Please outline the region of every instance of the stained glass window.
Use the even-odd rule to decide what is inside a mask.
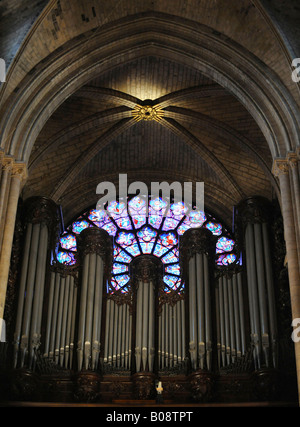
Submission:
[[[223,225],[208,213],[193,209],[181,202],[174,203],[158,198],[147,201],[143,197],[135,196],[126,203],[114,201],[109,204],[106,211],[102,210],[92,209],[86,212],[68,226],[64,233],[62,233],[56,255],[58,261],[63,264],[70,265],[76,265],[77,237],[81,231],[89,227],[97,227],[106,230],[113,239],[114,249],[113,255],[112,278],[108,286],[108,292],[118,291],[127,293],[130,286],[130,263],[136,257],[143,254],[151,254],[161,259],[164,270],[164,291],[168,293],[172,291],[183,292],[184,284],[182,280],[179,261],[179,245],[180,237],[190,228],[206,227],[213,235],[217,236],[216,249],[216,265],[222,267],[237,262],[237,257],[235,253],[235,243]]]

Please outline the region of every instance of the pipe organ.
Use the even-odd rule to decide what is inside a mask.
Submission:
[[[77,347],[77,365],[79,372],[83,367],[86,369],[96,370],[98,365],[100,353],[101,339],[102,307],[103,289],[105,265],[112,252],[111,247],[111,243],[108,235],[104,230],[96,228],[91,228],[83,231],[80,235],[79,245],[82,267],[82,279],[79,309]]]
[[[77,275],[73,274],[69,274],[58,266],[51,268],[50,278],[49,297],[47,313],[47,318],[45,340],[44,357],[54,361],[59,366],[69,369],[73,366],[75,328],[77,297]]]
[[[223,272],[219,272],[215,289],[216,313],[217,346],[218,362],[219,368],[229,366],[246,353],[247,348],[246,341],[244,303],[242,284],[242,275],[238,267],[232,270]]]
[[[59,372],[70,373],[70,378],[95,378],[88,384],[95,384],[96,390],[84,392],[82,382],[77,396],[89,400],[91,396],[108,395],[111,388],[116,389],[115,376],[124,379],[125,389],[131,380],[139,390],[138,396],[144,398],[153,396],[155,380],[170,381],[177,378],[181,385],[177,387],[164,387],[164,393],[181,390],[183,396],[191,395],[198,401],[213,400],[211,384],[225,372],[235,372],[235,366],[246,376],[264,369],[274,372],[278,365],[276,312],[267,218],[260,200],[247,200],[238,206],[238,239],[245,263],[224,267],[215,265],[216,237],[206,228],[190,229],[180,236],[179,243],[181,273],[185,286],[180,292],[174,291],[166,293],[163,286],[163,263],[153,255],[137,256],[131,264],[129,291],[109,293],[108,286],[113,258],[113,240],[105,230],[94,227],[86,228],[78,237],[78,255],[74,266],[64,266],[50,260],[55,248],[52,236],[58,233],[59,223],[58,207],[46,198],[28,200],[25,218],[25,233],[13,343],[13,370],[35,371],[37,357],[41,366],[56,367],[55,376]],[[246,355],[251,362],[244,371],[242,361]]]
[[[213,246],[212,235],[206,228],[199,229],[190,229],[183,235],[181,251],[184,259],[185,259],[184,266],[187,270],[186,275],[188,279],[188,298],[189,320],[189,351],[192,368],[196,370],[197,368],[211,370],[212,366],[212,319],[211,296],[211,259]]]
[[[48,257],[51,238],[51,234],[57,232],[56,227],[58,216],[58,210],[55,204],[50,200],[43,198],[33,198],[28,200],[24,208],[25,224],[25,239],[21,271],[18,304],[14,340],[14,352],[13,359],[15,368],[18,366],[22,367],[27,366],[31,369],[35,362],[36,351],[39,347],[41,339],[42,317],[42,311],[45,289],[45,282]]]
[[[182,365],[185,361],[185,302],[183,298],[178,299],[180,300],[175,299],[175,301],[168,302],[161,304],[161,312],[159,316],[159,322],[158,331],[159,335],[158,354],[158,364],[160,370],[168,370],[166,369]]]
[[[132,355],[131,351],[132,343],[132,316],[130,304],[126,303],[120,303],[112,298],[108,298],[106,304],[105,338],[104,347],[104,364],[117,369],[131,370],[131,359]]]
[[[274,288],[273,283],[271,254],[270,250],[268,224],[269,210],[264,200],[257,198],[254,200],[249,198],[238,206],[239,212],[239,217],[243,227],[247,277],[247,281],[249,300],[250,323],[251,333],[251,343],[254,349],[254,360],[255,368],[259,369],[264,365],[277,368],[277,322],[276,317]]]

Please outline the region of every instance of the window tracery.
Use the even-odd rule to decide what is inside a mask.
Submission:
[[[235,242],[221,222],[208,213],[193,209],[182,202],[173,202],[160,197],[153,200],[140,196],[136,196],[126,201],[113,201],[109,203],[106,210],[91,209],[85,212],[69,225],[60,237],[56,255],[57,262],[67,265],[76,265],[77,240],[78,236],[85,228],[96,227],[104,229],[113,239],[113,260],[111,280],[108,284],[108,293],[120,292],[127,293],[130,287],[130,272],[129,265],[135,257],[147,254],[156,256],[162,261],[164,269],[164,292],[169,293],[173,291],[182,293],[184,289],[184,284],[182,280],[179,259],[179,239],[189,228],[206,227],[213,235],[217,236],[215,261],[217,266],[226,266],[238,262],[235,250]]]

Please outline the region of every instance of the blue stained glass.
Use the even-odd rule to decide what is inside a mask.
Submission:
[[[165,275],[163,279],[167,286],[174,290],[175,290],[179,287],[181,283],[181,279],[178,277],[171,275]]]
[[[132,244],[133,245],[127,247],[126,249],[129,253],[135,257],[136,256],[140,255],[140,251],[139,247],[137,243],[136,243]]]
[[[125,281],[127,280],[123,278],[123,281],[120,277],[120,280],[119,278],[120,284],[116,279],[117,276],[113,278],[110,283],[110,288],[113,292],[116,291],[121,291],[119,292],[124,293],[128,292],[128,290],[127,286],[125,286],[128,281],[129,280]],[[121,283],[124,282],[123,284]]]
[[[144,199],[138,196],[136,196],[128,202],[129,210],[130,214],[136,214],[137,212],[142,210],[143,213],[146,213],[146,203]]]
[[[223,266],[224,264],[225,266],[233,263],[236,261],[236,256],[233,254],[224,254],[220,256],[219,256],[217,260],[217,265]]]
[[[76,238],[71,232],[78,234],[84,229],[92,226],[89,221],[108,232],[110,236],[115,236],[114,257],[114,262],[112,270],[113,278],[109,285],[113,291],[128,292],[130,286],[129,275],[129,264],[133,258],[141,254],[153,254],[161,259],[165,266],[164,281],[166,285],[165,291],[170,293],[170,289],[177,289],[181,286],[178,241],[178,237],[190,228],[198,228],[204,226],[215,235],[220,236],[217,242],[216,249],[218,256],[216,264],[220,266],[226,266],[236,261],[236,255],[230,252],[234,249],[235,241],[222,235],[223,229],[221,224],[214,221],[214,219],[208,221],[204,212],[197,210],[190,210],[184,203],[180,202],[171,204],[160,198],[150,199],[148,205],[143,197],[136,196],[127,203],[114,201],[109,204],[107,211],[103,210],[92,209],[81,216],[67,228],[68,231],[60,236],[60,246],[68,251],[58,251],[57,260],[63,264],[72,265],[76,263],[74,253],[77,249]],[[164,232],[159,232],[161,225]]]
[[[164,278],[164,282],[169,286],[173,288],[176,284],[178,280],[178,277],[170,275],[165,275]]]
[[[63,235],[60,239],[60,244],[62,248],[74,251],[78,250],[77,249],[76,237],[74,235],[70,234],[65,234],[67,235]]]
[[[148,243],[140,242],[140,245],[142,249],[142,252],[145,254],[150,254],[152,251],[154,244],[155,243]]]
[[[115,236],[117,231],[117,227],[113,224],[110,222],[105,224],[100,228],[102,228],[110,234],[108,235]]]
[[[87,221],[83,221],[83,220],[81,221],[75,221],[72,225],[72,231],[77,234],[79,234],[85,229],[91,226],[90,225]]]
[[[159,229],[160,226],[162,222],[163,218],[163,216],[157,215],[156,214],[154,215],[149,213],[149,219],[148,217],[149,224],[153,226],[154,228]]]
[[[171,233],[165,233],[160,236],[159,240],[163,246],[170,248],[178,243],[178,239],[176,238],[175,234],[170,232]]]
[[[214,223],[210,221],[206,223],[205,227],[211,231],[213,235],[221,235],[222,233],[222,225],[218,223]]]
[[[180,226],[179,226],[177,231],[179,235],[185,234],[184,233],[184,232],[191,228],[197,228],[201,227],[206,220],[206,216],[205,216],[204,212],[191,210]]]
[[[167,207],[168,203],[162,199],[160,198],[154,198],[156,199],[151,199],[149,203],[149,212],[151,209],[151,213],[155,213],[160,215],[164,215],[166,207]]]
[[[129,275],[125,274],[122,275],[114,276],[114,280],[117,282],[120,287],[124,286],[130,279]]]
[[[129,216],[125,216],[127,217],[117,218],[115,218],[115,221],[118,227],[124,229],[129,230],[133,229],[132,228],[131,222]]]
[[[61,263],[67,265],[74,265],[76,262],[76,260],[73,253],[66,253],[68,252],[59,251],[57,254],[57,260]]]
[[[178,227],[177,232],[179,235],[183,235],[188,229],[193,228],[190,225],[189,221],[186,221],[186,220]]]
[[[155,248],[153,254],[158,257],[160,257],[168,251],[168,248],[163,246],[158,242],[155,246]]]
[[[172,251],[168,253],[162,258],[162,260],[164,264],[171,263],[175,263],[179,261],[179,256],[177,255],[176,251]]]
[[[232,251],[232,250],[234,246],[234,241],[225,237],[220,237],[217,242],[216,247],[217,250],[229,252]]]
[[[132,245],[135,240],[135,235],[132,233],[120,232],[117,237],[115,241],[123,247],[126,247]]]
[[[186,213],[187,213],[188,209],[188,207],[182,202],[178,202],[171,205],[170,208],[171,211],[174,216],[175,217],[180,220],[180,218],[181,220]]]
[[[127,216],[127,211],[125,203],[123,202],[111,201],[113,202],[110,202],[107,208],[107,210],[112,217],[114,218],[118,218],[122,216]]]
[[[121,249],[117,247],[115,247],[114,250],[114,260],[126,263],[130,263],[132,259],[132,257]]]
[[[138,229],[144,225],[146,224],[146,215],[132,215],[132,220],[135,228]]]
[[[114,263],[113,266],[113,274],[118,274],[123,273],[128,271],[128,266],[124,264]]]
[[[206,221],[206,217],[204,212],[197,210],[198,211],[192,210],[189,213],[188,217],[192,225],[193,223],[195,228],[195,226],[202,226],[205,221]]]
[[[155,198],[155,199],[149,201],[149,213],[148,218],[149,224],[153,226],[154,228],[159,229],[160,226],[164,217],[163,216],[165,213],[168,203],[163,200],[160,198]]]
[[[179,276],[180,274],[180,265],[178,264],[171,264],[173,265],[168,265],[165,267],[165,271],[168,273],[172,273],[170,274],[175,275]]]
[[[179,223],[179,220],[177,220],[173,218],[165,218],[165,220],[163,226],[163,230],[166,231],[175,229]]]
[[[104,210],[100,210],[92,209],[89,214],[88,217],[91,221],[95,222],[95,221],[102,224],[108,221],[109,219],[109,218],[107,214]]]
[[[152,242],[155,240],[157,233],[149,227],[145,227],[137,233],[140,242],[142,240],[145,242]]]

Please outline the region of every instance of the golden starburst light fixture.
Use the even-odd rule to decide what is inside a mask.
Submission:
[[[141,120],[147,120],[147,121],[151,120],[160,121],[164,114],[162,109],[157,106],[146,105],[140,106],[142,105],[136,105],[132,112],[132,115],[137,122]]]

